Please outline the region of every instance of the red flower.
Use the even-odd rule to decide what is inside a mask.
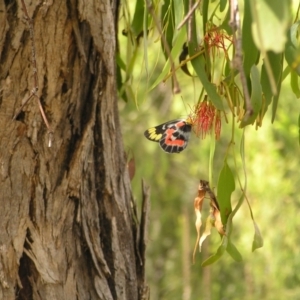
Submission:
[[[227,58],[228,56],[228,49],[232,43],[232,42],[231,38],[227,35],[226,35],[225,31],[220,29],[214,25],[210,24],[212,25],[208,26],[207,31],[204,37],[204,42],[207,46],[209,51],[213,48],[218,50],[222,49],[226,56]],[[228,41],[226,43],[225,39],[226,40]]]
[[[215,130],[215,138],[219,140],[221,129],[221,123],[220,112],[216,110],[216,109],[210,102],[205,100],[197,105],[191,118],[193,124],[193,128],[195,133],[198,137],[201,135],[202,139],[205,138],[206,134],[210,132],[214,124]]]

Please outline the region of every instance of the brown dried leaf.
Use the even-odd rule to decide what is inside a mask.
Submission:
[[[196,218],[195,225],[197,233],[197,237],[193,253],[193,261],[195,264],[195,258],[197,246],[200,239],[200,231],[202,223],[201,218],[202,200],[203,202],[204,196],[200,201],[200,198],[198,197],[196,198],[195,199],[194,203]]]
[[[211,234],[212,222],[212,215],[209,215],[206,221],[206,224],[205,229],[200,239],[199,244],[199,251],[201,252],[202,243],[205,241],[206,237],[210,235]]]
[[[213,213],[214,219],[215,219],[214,224],[214,225],[218,231],[221,235],[225,235],[224,227],[221,220],[221,216],[220,211],[215,209]]]
[[[194,206],[196,217],[195,225],[197,233],[197,237],[193,253],[193,262],[195,262],[195,257],[197,246],[199,242],[200,238],[200,231],[202,223],[201,218],[201,213],[203,202],[205,195],[206,192],[202,187],[200,183],[198,190],[198,197],[195,198],[194,202]]]
[[[202,201],[206,193],[206,189],[205,188],[202,184],[200,180],[200,183],[198,187],[198,197],[202,199]]]
[[[132,180],[135,174],[135,160],[133,156],[128,162],[127,165],[128,170],[130,179],[130,181]]]
[[[200,231],[202,223],[201,218],[201,213],[202,207],[204,196],[204,194],[202,198],[198,197],[196,197],[194,201],[194,205],[196,217],[195,225],[197,232],[198,236],[200,236]]]

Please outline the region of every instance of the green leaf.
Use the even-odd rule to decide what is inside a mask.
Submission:
[[[205,90],[209,98],[217,109],[224,110],[222,100],[218,93],[217,94],[216,87],[209,80],[205,69],[206,67],[205,59],[203,55],[198,56],[191,61],[191,63]],[[188,44],[190,58],[200,50],[196,50],[199,48],[197,42],[197,29],[195,20],[195,16],[191,22],[186,22],[191,25],[190,32],[191,30],[191,40]],[[203,1],[203,19],[207,18],[207,13],[204,8],[208,5],[208,0]],[[186,1],[185,8],[185,12],[187,15],[188,11],[188,1]]]
[[[223,12],[225,9],[227,4],[227,0],[220,0],[220,12]]]
[[[204,261],[203,262],[201,265],[203,267],[205,267],[214,263],[220,259],[224,253],[227,247],[228,240],[226,236],[224,236],[221,244],[218,248],[216,253]]]
[[[172,43],[173,39],[175,22],[174,7],[171,3],[170,0],[165,0],[164,3],[161,8],[161,22],[163,26],[163,33],[165,36],[165,38],[170,50],[172,49]],[[166,50],[165,50],[163,42],[161,42],[163,52],[166,58],[168,60],[168,56]]]
[[[204,88],[209,98],[217,109],[221,110],[225,110],[224,109],[221,97],[217,93],[215,85],[214,85],[209,81],[205,71],[205,61],[203,56],[198,56],[191,61],[191,63]],[[195,54],[193,42],[192,41],[189,45],[189,50],[190,56],[194,55]]]
[[[291,73],[291,77],[290,75],[291,81],[291,86],[292,90],[298,99],[299,97],[300,99],[300,92],[299,85],[298,76],[296,72],[292,70]]]
[[[117,64],[120,68],[121,70],[126,71],[126,66],[125,62],[124,62],[119,54],[117,54],[116,59]]]
[[[202,18],[203,32],[203,36],[205,35],[206,31],[206,27],[208,19],[209,2],[211,1],[207,0],[203,0],[202,3]],[[195,19],[195,18],[196,17],[192,18]],[[190,1],[185,1],[188,2]]]
[[[175,15],[175,28],[177,28],[177,27],[182,20],[184,15],[184,8],[183,1],[181,0],[172,0],[173,6],[174,6],[173,10]]]
[[[241,262],[243,260],[242,256],[238,250],[235,246],[230,240],[231,239],[229,239],[226,251],[227,251],[232,258],[237,262]]]
[[[298,120],[299,136],[299,146],[300,144],[300,114]]]
[[[253,18],[252,27],[252,32],[253,38],[257,48],[263,52],[271,50],[277,53],[283,52],[287,38],[286,37],[286,32],[290,23],[292,18],[291,13],[291,0],[252,0],[250,2],[251,10]]]
[[[126,71],[126,65],[122,59],[121,58],[119,54],[117,54],[116,58],[117,64],[116,71],[117,85],[117,89],[120,97],[126,102],[128,102],[128,97],[125,88],[124,89],[125,84],[123,81],[121,69],[122,71]]]
[[[259,229],[255,221],[253,219],[253,222],[255,230],[254,239],[252,245],[252,251],[254,251],[259,248],[263,247],[263,239]]]
[[[143,39],[144,57],[144,62],[145,70],[148,77],[149,72],[148,74],[148,33],[147,35],[148,29],[148,10],[146,9],[144,10],[143,23]]]
[[[257,62],[259,55],[259,51],[255,45],[252,35],[251,30],[252,23],[253,21],[251,13],[250,5],[250,1],[253,1],[251,0],[245,0],[244,14],[242,30],[242,43],[244,55],[243,56],[244,60],[243,65],[245,74],[247,78],[250,76],[251,67],[255,64],[257,64]]]
[[[285,58],[287,62],[293,71],[294,70],[300,77],[300,49],[298,39],[297,40],[298,34],[298,30],[300,23],[300,21],[299,21],[294,24],[293,24],[288,32],[288,40],[285,47]]]
[[[178,34],[174,43],[174,46],[171,51],[171,55],[173,59],[179,56],[179,54],[182,50],[182,46],[184,43],[186,39],[186,37],[185,30],[181,29]],[[155,81],[151,86],[148,91],[148,92],[152,90],[154,88],[160,83],[162,82],[162,81],[167,75],[170,71],[170,64],[169,59],[168,59],[165,64],[163,69],[159,76],[157,77]]]
[[[251,81],[252,87],[251,100],[253,111],[252,115],[250,117],[246,115],[244,117],[241,122],[240,127],[242,128],[246,126],[246,125],[253,124],[261,108],[262,102],[262,91],[260,83],[260,76],[257,68],[254,64],[251,69]]]
[[[120,97],[126,102],[128,102],[128,98],[126,93],[125,93],[123,88],[124,86],[122,80],[121,69],[119,65],[117,64],[116,72],[117,84],[117,89]]]
[[[273,123],[275,119],[278,103],[279,98],[281,89],[281,84],[283,80],[282,79],[283,71],[282,73],[283,58],[283,54],[281,57],[281,67],[280,71],[275,78],[277,81],[277,93],[274,97],[273,99],[272,110],[272,117],[271,122]]]
[[[232,35],[232,28],[229,24],[230,20],[230,7],[228,7],[225,17],[220,27],[220,29],[222,29],[226,31],[228,35]]]
[[[261,79],[260,81],[263,93],[265,97],[266,102],[264,106],[264,110],[263,115],[267,110],[267,109],[270,104],[275,98],[274,96],[275,96],[279,95],[281,86],[282,78],[282,69],[283,55],[282,53],[278,54],[275,53],[271,51],[267,53],[269,61],[276,84],[277,90],[277,95],[273,95],[273,94],[269,78],[266,70],[265,61],[264,62],[262,66],[261,75]],[[276,106],[277,108],[277,104],[276,102]],[[276,113],[276,108],[275,111]]]
[[[142,32],[143,28],[143,19],[145,7],[144,5],[144,1],[136,1],[135,11],[131,25],[132,30],[135,36],[137,36]]]
[[[224,226],[226,225],[228,217],[232,210],[231,203],[231,195],[234,190],[235,190],[235,186],[234,177],[231,170],[228,165],[226,161],[225,161],[224,165],[220,173],[218,182],[217,191],[217,196],[220,208],[221,215],[221,219]]]

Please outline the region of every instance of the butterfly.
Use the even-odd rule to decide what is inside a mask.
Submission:
[[[172,120],[157,126],[150,128],[144,132],[145,137],[150,140],[159,143],[161,148],[166,152],[171,153],[178,153],[184,150],[187,146],[189,140],[192,127],[191,119],[175,119],[177,120]]]

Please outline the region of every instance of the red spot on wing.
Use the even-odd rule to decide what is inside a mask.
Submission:
[[[177,125],[175,126],[179,128],[186,125],[186,122],[185,121],[181,121],[179,122],[178,122],[174,125]]]
[[[185,141],[181,139],[178,139],[172,140],[173,134],[176,130],[172,129],[167,129],[165,132],[166,136],[165,141],[164,141],[166,145],[176,146],[180,146],[180,147],[184,145],[185,143]]]
[[[178,146],[182,147],[184,145],[185,141],[183,140],[178,139],[176,140],[166,140],[166,142],[165,142],[167,145]]]

